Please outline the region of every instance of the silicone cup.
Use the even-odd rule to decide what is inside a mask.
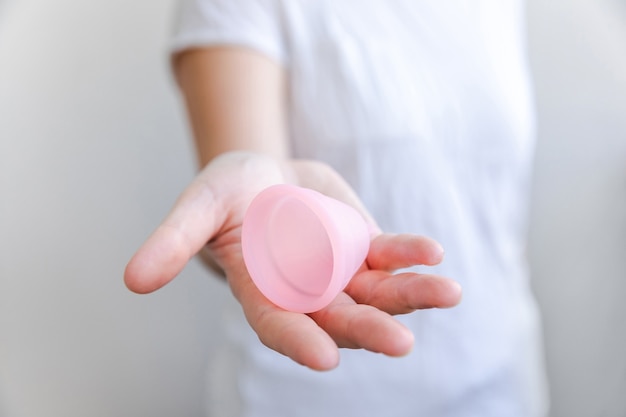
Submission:
[[[369,249],[369,229],[362,216],[352,207],[312,190],[289,185],[275,185],[264,190],[253,199],[244,217],[241,238],[244,261],[250,275],[257,287],[268,299],[281,308],[294,312],[307,313],[317,311],[328,305],[347,285],[364,260]]]

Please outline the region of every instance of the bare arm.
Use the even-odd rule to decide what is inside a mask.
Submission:
[[[243,150],[255,152],[283,159],[289,155],[287,136],[286,111],[285,103],[286,89],[284,69],[266,57],[248,49],[224,47],[188,50],[176,57],[174,63],[175,74],[184,96],[194,135],[200,165],[204,166],[217,155],[231,150]]]

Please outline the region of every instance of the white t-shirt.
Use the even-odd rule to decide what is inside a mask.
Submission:
[[[350,182],[385,231],[417,233],[433,237],[443,244],[447,257],[441,265],[428,270],[458,279],[464,289],[463,302],[454,309],[421,311],[398,318],[416,334],[415,351],[403,358],[390,358],[362,351],[342,350],[341,365],[331,372],[319,373],[305,369],[261,345],[238,312],[227,315],[228,341],[212,368],[209,404],[215,415],[267,416],[326,416],[529,417],[546,415],[546,402],[538,312],[529,288],[524,256],[526,206],[533,147],[533,113],[524,50],[523,4],[521,0],[385,0],[183,0],[178,29],[173,41],[173,50],[210,45],[238,45],[258,50],[286,67],[289,78],[289,118],[294,156],[320,159],[332,165]]]

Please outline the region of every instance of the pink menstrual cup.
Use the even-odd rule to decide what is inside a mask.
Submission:
[[[245,214],[242,230],[242,249],[245,264],[252,279],[260,291],[277,306],[294,312],[309,313],[319,310],[328,305],[345,287],[363,262],[369,249],[369,229],[362,216],[352,207],[312,190],[289,185],[275,185],[264,190],[255,197]]]

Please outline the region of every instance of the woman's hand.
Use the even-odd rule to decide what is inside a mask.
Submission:
[[[301,364],[317,370],[328,370],[337,366],[339,359],[338,347],[361,348],[394,356],[406,355],[413,346],[413,334],[391,316],[425,308],[455,306],[461,299],[461,288],[456,282],[439,276],[410,273],[392,274],[395,269],[416,265],[434,265],[442,261],[443,251],[436,241],[420,236],[382,234],[351,189],[336,172],[323,164],[309,161],[280,161],[251,153],[229,152],[214,159],[181,195],[171,212],[131,259],[125,271],[125,282],[130,290],[140,293],[148,293],[158,289],[177,276],[193,256],[204,250],[224,272],[233,294],[241,304],[248,321],[264,344]],[[294,313],[280,309],[262,295],[252,281],[244,265],[240,241],[243,216],[251,200],[266,187],[280,183],[288,183],[313,189],[353,206],[361,212],[374,231],[367,259],[346,288],[328,307],[311,314]]]

